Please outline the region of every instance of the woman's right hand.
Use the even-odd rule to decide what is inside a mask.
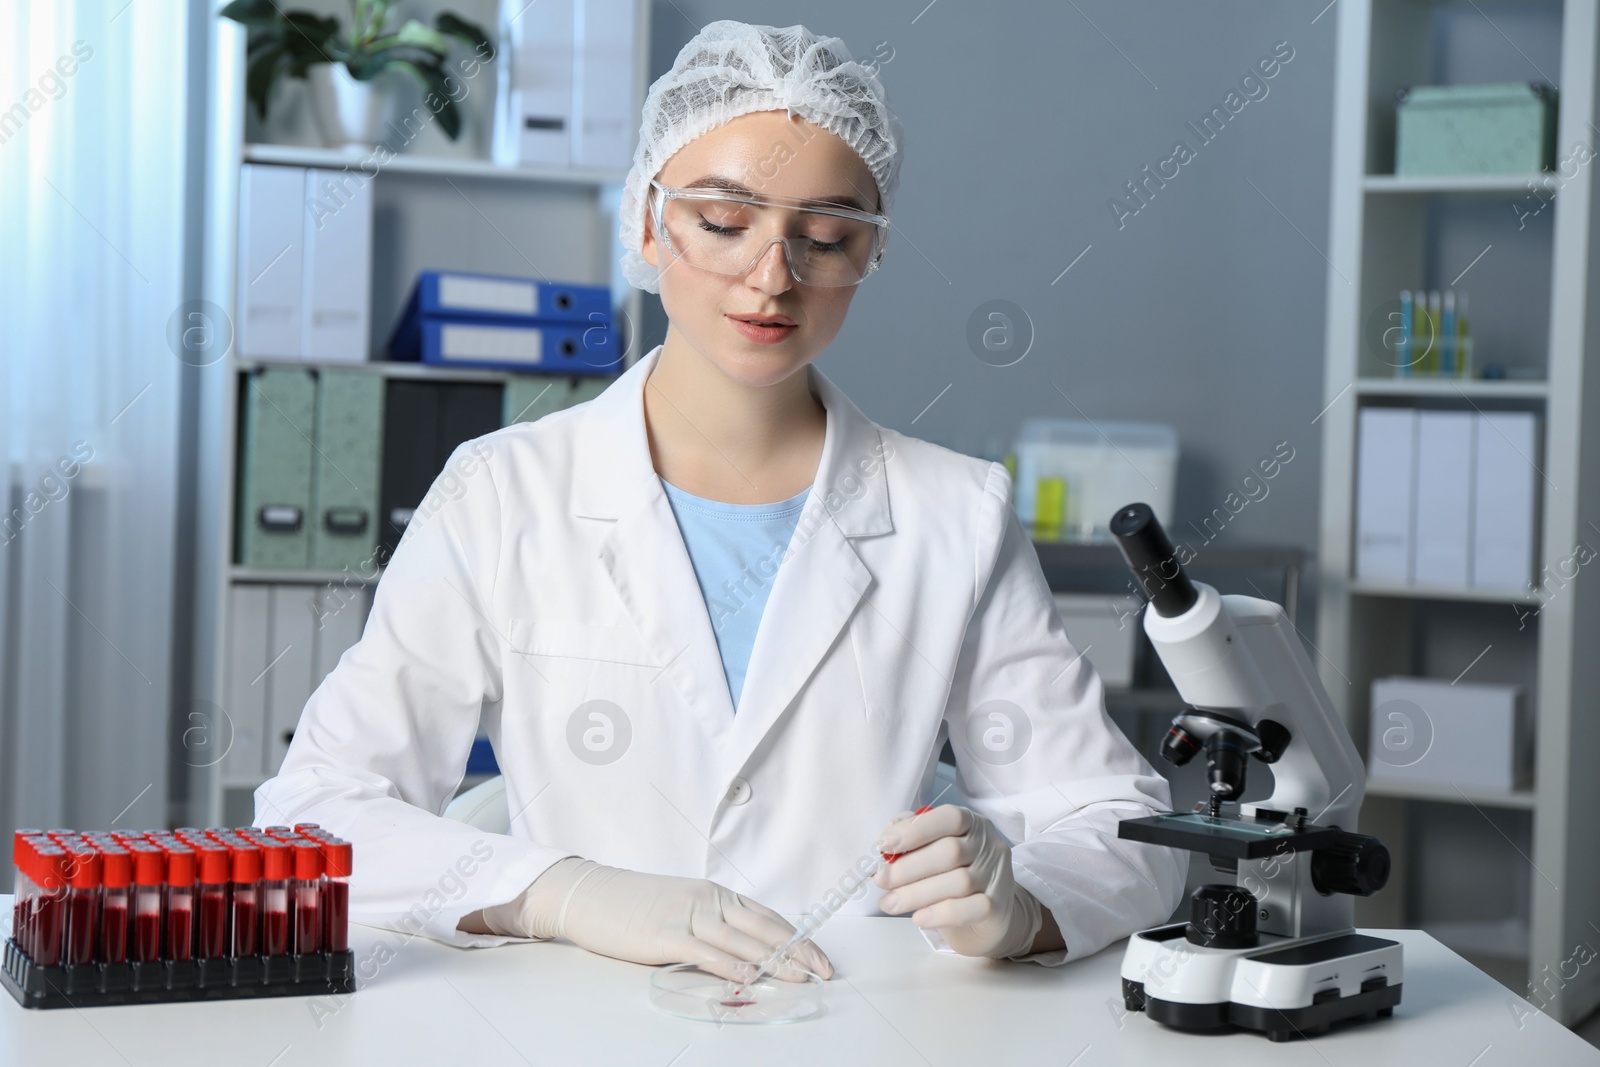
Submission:
[[[606,866],[573,855],[553,864],[516,901],[483,910],[484,922],[496,933],[539,938],[561,937],[599,954],[645,964],[693,963],[718,976],[737,982],[749,978],[749,964],[758,964],[793,937],[796,928],[773,910],[709,880],[649,874]],[[834,972],[830,960],[809,939],[796,947],[775,975],[782,980],[800,981],[802,969],[829,979]]]

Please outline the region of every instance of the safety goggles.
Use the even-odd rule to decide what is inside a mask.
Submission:
[[[782,244],[792,277],[801,284],[822,287],[854,286],[879,267],[888,230],[888,217],[818,201],[715,189],[669,187],[653,180],[652,213],[656,232],[673,257],[693,267],[727,275],[743,275],[752,270],[773,242]]]

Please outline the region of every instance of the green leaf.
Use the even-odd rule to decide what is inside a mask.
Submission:
[[[439,13],[436,19],[435,26],[439,33],[461,40],[476,50],[489,46],[492,52],[492,45],[484,30],[477,24],[461,18],[452,12]]]
[[[395,60],[389,65],[405,72],[421,85],[424,95],[423,105],[433,112],[438,120],[441,128],[452,141],[458,139],[461,128],[461,116],[456,103],[445,90],[446,76],[438,64],[415,63],[408,60]],[[427,102],[429,95],[437,96],[439,103],[436,109]]]
[[[264,121],[272,87],[282,66],[286,65],[289,56],[280,45],[263,49],[249,60],[247,66],[246,85],[247,99],[255,106],[258,117]]]
[[[218,12],[219,17],[226,18],[241,23],[252,30],[276,25],[280,19],[280,13],[271,0],[233,0]]]
[[[422,48],[435,53],[442,57],[448,52],[449,41],[446,36],[428,27],[416,19],[409,19],[393,36],[394,43]]]

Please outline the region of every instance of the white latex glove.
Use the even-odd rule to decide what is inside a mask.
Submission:
[[[878,904],[886,914],[911,913],[917,926],[937,929],[951,949],[963,955],[999,958],[1028,955],[1042,925],[1042,908],[1034,896],[1013,880],[1010,843],[988,819],[961,806],[941,805],[918,815],[907,811],[893,819],[876,846],[887,856],[900,854],[882,865],[873,877],[874,884],[889,891]]]
[[[738,982],[748,977],[752,969],[744,964],[759,963],[793,937],[796,928],[776,912],[709,880],[649,874],[605,866],[573,855],[555,863],[515,900],[482,910],[483,923],[495,934],[542,939],[561,937],[596,953],[643,964],[693,963],[714,974]],[[809,939],[796,947],[775,975],[782,980],[802,981],[802,969],[830,979],[834,969],[825,955]]]

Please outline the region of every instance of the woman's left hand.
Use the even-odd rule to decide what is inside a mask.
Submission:
[[[919,814],[903,813],[891,821],[877,845],[888,861],[874,874],[873,883],[888,891],[878,905],[887,914],[911,913],[917,926],[937,929],[951,949],[963,955],[1001,958],[1028,954],[1042,925],[1041,906],[1034,896],[1013,880],[1010,843],[988,819],[963,807],[943,804]]]

